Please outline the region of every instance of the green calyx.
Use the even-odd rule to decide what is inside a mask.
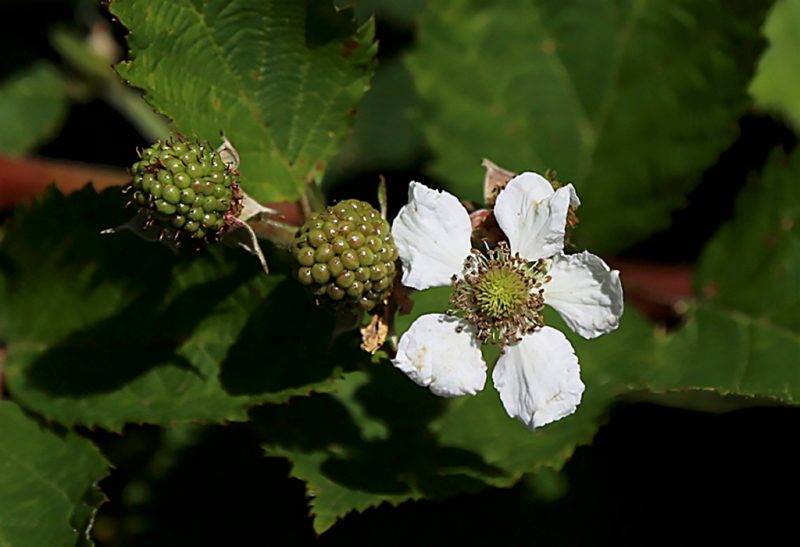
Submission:
[[[217,238],[232,227],[242,208],[242,194],[239,188],[235,169],[225,164],[214,147],[206,141],[192,141],[181,135],[175,135],[164,141],[159,141],[141,152],[141,159],[130,168],[132,181],[123,191],[131,196],[127,205],[137,206],[140,214],[144,216],[146,226],[159,226],[161,238],[171,238],[178,242],[188,238],[197,241],[206,241]]]
[[[319,303],[335,310],[341,309],[370,310],[385,301],[390,292],[397,272],[396,263],[398,253],[387,221],[369,203],[352,199],[342,201],[322,212],[314,213],[299,230],[294,240],[292,250],[296,265],[296,278],[310,289]]]

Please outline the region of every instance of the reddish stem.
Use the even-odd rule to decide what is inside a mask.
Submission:
[[[609,261],[611,267],[620,270],[626,302],[634,306],[647,316],[655,320],[669,320],[677,317],[676,305],[682,301],[694,298],[692,266],[684,264],[657,264],[640,261],[619,259]]]
[[[54,183],[64,194],[80,189],[89,181],[99,190],[112,186],[124,185],[130,177],[124,169],[65,161],[36,158],[13,158],[0,156],[0,210],[14,207],[18,203],[27,202],[44,191],[47,186]],[[621,271],[626,301],[652,319],[664,320],[676,318],[675,304],[693,297],[692,272],[690,265],[668,265],[629,260],[610,260],[610,266]],[[299,202],[268,203],[267,206],[279,211],[287,224],[301,225],[305,216]]]
[[[0,155],[0,210],[11,208],[18,203],[30,201],[34,197],[41,194],[50,184],[55,184],[62,192],[68,193],[79,189],[91,181],[95,188],[99,190],[107,187],[125,184],[130,178],[126,171],[116,168],[104,167],[60,160],[24,158],[15,158]]]

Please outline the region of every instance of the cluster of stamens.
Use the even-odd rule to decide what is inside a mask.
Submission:
[[[550,280],[547,274],[548,263],[543,259],[529,261],[522,258],[518,253],[512,254],[506,242],[502,242],[484,253],[475,248],[465,261],[463,276],[454,275],[452,279],[454,290],[450,300],[453,309],[447,311],[448,315],[461,317],[473,326],[476,337],[483,343],[497,343],[502,347],[519,342],[523,335],[530,334],[544,325],[541,313],[544,303],[542,285]]]

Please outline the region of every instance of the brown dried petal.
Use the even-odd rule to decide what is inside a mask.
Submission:
[[[493,207],[496,199],[500,192],[516,174],[503,168],[484,158],[481,163],[486,169],[484,181],[484,201],[488,207]]]

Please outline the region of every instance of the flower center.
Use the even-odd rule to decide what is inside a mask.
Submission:
[[[453,276],[454,291],[450,301],[452,308],[447,313],[452,316],[460,316],[475,328],[477,338],[483,343],[496,343],[503,347],[521,340],[522,335],[531,333],[543,325],[541,310],[543,306],[542,286],[547,280],[547,264],[543,259],[531,262],[511,253],[506,243],[500,243],[496,248],[488,250],[486,254],[476,250],[465,260],[463,277]]]
[[[485,314],[493,317],[500,318],[511,314],[527,299],[528,291],[523,273],[516,269],[506,266],[501,268],[486,271],[475,285],[476,301],[481,311]]]

